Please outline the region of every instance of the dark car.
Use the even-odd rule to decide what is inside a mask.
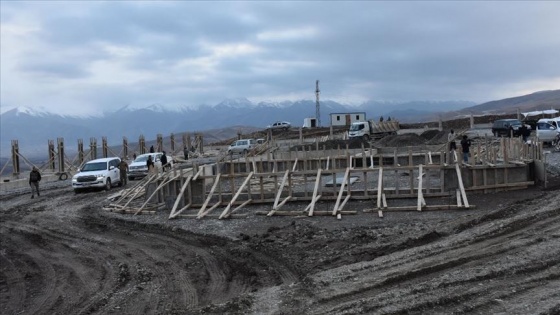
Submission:
[[[513,133],[513,137],[519,137],[521,134],[521,128],[523,125],[521,121],[517,119],[500,119],[493,122],[492,128],[492,133],[496,136],[504,136],[509,137]]]

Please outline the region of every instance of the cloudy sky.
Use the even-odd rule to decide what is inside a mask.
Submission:
[[[540,91],[560,88],[560,1],[506,1],[410,1],[274,1],[228,2],[162,1],[1,1],[1,65],[1,112],[18,106],[43,107],[50,111],[71,114],[93,114],[126,106],[141,107],[157,104],[167,107],[213,105],[227,98],[247,97],[251,102],[314,99],[315,80],[320,80],[321,98],[352,104],[370,100],[466,100],[478,103]]]

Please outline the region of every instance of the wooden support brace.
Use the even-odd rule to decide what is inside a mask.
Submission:
[[[343,196],[345,186],[348,180],[349,172],[350,172],[350,168],[348,167],[346,170],[343,181],[341,184],[341,188],[340,188],[338,196],[333,210],[333,215],[336,215],[336,213],[339,209],[339,205],[341,200],[342,194]]]
[[[379,169],[378,185],[377,198],[377,208],[381,208],[382,197],[383,191],[383,169],[381,166]]]
[[[169,216],[169,219],[171,219],[175,217],[175,216],[180,213],[176,213],[176,210],[181,200],[183,199],[184,193],[186,189],[190,183],[192,178],[192,175],[189,175],[185,182],[181,188],[179,195],[178,195],[173,207]]]
[[[309,211],[308,216],[312,216],[313,214],[315,204],[317,199],[316,198],[316,197],[318,193],[321,181],[321,171],[323,171],[319,168],[317,172],[315,185],[314,188],[313,197],[312,202],[311,202]]]
[[[461,192],[461,197],[462,195],[463,202],[466,208],[469,208],[469,204],[467,199],[465,190],[462,178],[461,171],[458,164],[456,166],[456,170],[458,178],[459,187]]]
[[[221,175],[221,173],[219,173],[214,180],[214,183],[203,205],[200,210],[199,209],[198,215],[201,215],[204,211],[212,197],[214,193],[216,188],[218,185],[220,181]]]
[[[252,177],[254,173],[255,172],[251,172],[247,177],[236,193],[232,200],[231,200],[226,208],[222,213],[219,218],[220,219],[224,218],[228,214],[230,209],[240,194]]]

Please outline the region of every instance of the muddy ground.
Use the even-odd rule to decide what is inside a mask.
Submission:
[[[0,196],[0,314],[560,314],[560,180],[552,176],[549,188],[533,187],[523,190],[485,194],[468,194],[469,202],[477,207],[467,210],[419,212],[386,212],[382,219],[374,212],[362,212],[375,206],[373,201],[353,202],[345,206],[345,210],[358,210],[357,215],[344,215],[340,221],[333,217],[267,217],[253,214],[258,208],[250,208],[247,218],[222,220],[211,218],[201,220],[187,219],[167,220],[168,210],[152,215],[135,216],[104,211],[101,207],[114,191],[74,194],[67,181],[42,192],[41,197],[33,199],[27,194],[16,193]],[[332,210],[332,203],[320,203],[315,210]],[[304,208],[305,204],[288,204],[293,209]],[[446,200],[429,200],[428,204],[440,204]]]

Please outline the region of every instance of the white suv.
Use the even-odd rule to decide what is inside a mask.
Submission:
[[[245,155],[256,146],[256,141],[253,139],[241,139],[236,141],[235,141],[229,146],[228,150],[228,154],[238,153],[242,153]]]
[[[162,171],[161,155],[162,157],[163,153],[161,152],[156,152],[154,153],[148,153],[137,156],[133,162],[129,164],[128,179],[132,180],[138,177],[144,177],[148,174],[148,170],[146,161],[147,161],[149,156],[151,156],[155,167],[158,172]],[[167,155],[167,160],[170,165],[172,165],[172,158]]]
[[[120,162],[120,158],[113,157],[111,158],[103,158],[90,161],[83,165],[79,172],[72,177],[72,187],[77,194],[81,190],[89,188],[103,188],[108,191],[114,185],[121,185],[120,178],[120,172],[118,165]]]
[[[268,129],[281,129],[286,130],[290,128],[291,127],[291,123],[284,121],[279,121],[277,122],[276,122],[271,125],[267,126]]]

